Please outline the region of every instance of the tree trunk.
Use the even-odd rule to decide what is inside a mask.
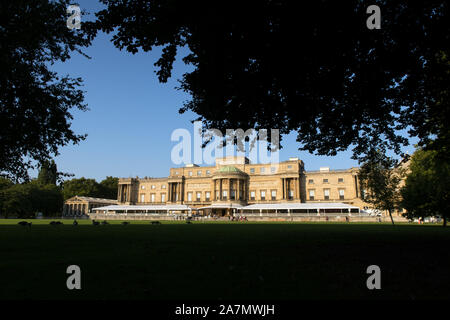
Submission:
[[[388,210],[389,214],[392,224],[393,225],[395,225],[394,222],[392,215],[392,211],[391,213],[392,210],[390,209]]]

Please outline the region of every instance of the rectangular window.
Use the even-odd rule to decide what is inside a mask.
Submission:
[[[162,194],[161,195],[161,202],[163,202],[164,204],[165,200],[165,193],[164,193]]]
[[[271,193],[271,198],[272,200],[276,200],[276,190],[272,190]]]
[[[188,201],[192,201],[192,192],[188,192]]]
[[[261,200],[263,200],[264,201],[266,196],[266,192],[263,190],[261,192]]]
[[[145,202],[145,194],[141,194],[140,197],[141,197],[140,202],[143,203]]]
[[[143,185],[142,184],[141,189],[145,189],[145,186]]]
[[[255,173],[255,169],[254,168],[250,168],[250,173]]]
[[[210,170],[206,170],[206,175],[210,175]]]
[[[288,169],[292,169],[292,165],[288,165],[287,167]]]
[[[328,183],[328,179],[323,179],[323,183]]]
[[[314,180],[313,179],[309,179],[308,182],[308,184],[314,184]]]
[[[196,200],[199,201],[201,200],[201,192],[197,192],[196,195]]]
[[[155,202],[155,194],[151,194],[151,202]]]
[[[228,195],[226,190],[224,190],[222,194],[222,196],[223,200],[227,200],[227,195]]]
[[[230,199],[233,200],[235,199],[235,191],[236,190],[232,189],[230,195]]]
[[[210,192],[206,192],[205,195],[206,201],[210,201]]]
[[[162,185],[162,189],[166,189],[166,185]]]
[[[325,200],[329,200],[330,192],[330,190],[328,189],[324,189],[324,198]]]
[[[190,176],[192,176],[192,171],[189,171],[188,174]]]
[[[342,178],[338,178],[338,183],[343,183],[344,181],[344,179]]]
[[[271,173],[275,173],[276,172],[276,168],[275,167],[271,167]]]
[[[260,173],[264,173],[265,172],[265,168],[263,167],[260,168]]]
[[[315,194],[315,190],[309,190],[309,198],[310,200],[314,200]]]
[[[339,192],[339,196],[340,200],[344,200],[345,196],[345,192],[344,189],[340,189]]]
[[[201,176],[202,175],[202,171],[197,171],[197,176]]]
[[[255,200],[255,191],[251,191],[250,194],[250,196],[251,200]]]

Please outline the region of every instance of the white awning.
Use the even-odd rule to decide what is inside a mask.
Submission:
[[[246,208],[239,204],[211,204],[213,205],[197,208],[195,209],[230,209],[228,208],[235,209],[239,209]]]
[[[191,208],[185,205],[179,205],[173,204],[175,205],[113,205],[102,207],[93,208],[92,210],[97,211],[129,211],[127,210],[134,211],[185,211],[192,210]]]
[[[358,207],[349,205],[348,204],[340,203],[322,202],[324,203],[288,203],[256,204],[246,206],[241,209],[246,210],[288,210],[286,209],[294,210],[298,210],[305,209],[303,210],[326,209],[359,209]]]
[[[204,209],[230,209],[253,210],[318,210],[322,209],[327,210],[327,209],[350,210],[359,210],[358,207],[342,203],[325,202],[311,203],[290,203],[270,203],[266,204],[262,203],[245,206],[238,204],[211,204],[213,205],[197,208],[192,208],[186,205],[175,204],[163,205],[112,205],[94,208],[91,210],[98,211],[137,211],[141,212],[150,211],[188,211]]]

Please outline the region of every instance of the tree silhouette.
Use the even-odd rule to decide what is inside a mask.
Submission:
[[[40,170],[37,179],[38,183],[45,185],[50,184],[56,185],[58,176],[57,168],[56,164],[54,160],[49,161],[45,160],[41,165]]]
[[[81,52],[81,48],[89,45],[91,40],[84,30],[69,30],[66,25],[67,16],[66,9],[70,2],[66,0],[51,1],[47,0],[0,1],[0,170],[0,174],[16,180],[28,180],[27,170],[57,154],[60,146],[80,142],[86,136],[75,134],[70,126],[72,118],[71,109],[86,110],[83,93],[79,88],[83,80],[79,78],[62,77],[51,71],[49,66],[56,61],[66,61],[72,51]]]
[[[450,23],[448,2],[431,0],[417,2],[405,1],[335,1],[331,0],[300,2],[283,0],[213,1],[155,0],[151,1],[125,0],[118,1],[101,0],[108,7],[98,13],[97,29],[114,33],[113,40],[116,47],[134,53],[139,50],[148,51],[159,45],[163,47],[162,55],[155,64],[159,80],[165,83],[171,74],[178,47],[186,46],[191,52],[182,60],[193,67],[193,71],[185,73],[180,81],[180,88],[192,96],[179,111],[194,111],[208,128],[216,128],[223,131],[232,128],[279,128],[281,135],[295,131],[301,149],[323,155],[334,155],[339,151],[354,146],[354,157],[358,158],[371,149],[392,149],[398,154],[407,141],[400,131],[407,129],[412,136],[418,136],[422,145],[429,145],[432,137],[439,137],[438,147],[449,143],[449,115],[448,85],[450,78],[449,51]],[[366,27],[367,7],[375,4],[381,8],[381,29],[370,30]]]

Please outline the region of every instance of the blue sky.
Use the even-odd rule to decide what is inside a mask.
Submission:
[[[73,173],[77,177],[95,178],[98,182],[107,176],[128,177],[163,177],[168,175],[170,167],[178,166],[171,162],[171,150],[177,143],[171,141],[171,133],[178,128],[184,128],[193,133],[193,125],[190,121],[197,117],[192,113],[179,114],[178,110],[187,99],[191,98],[187,94],[175,89],[182,74],[189,70],[180,59],[185,55],[186,51],[179,53],[171,79],[163,85],[158,82],[153,64],[159,57],[160,49],[146,53],[140,52],[134,55],[125,51],[121,51],[114,47],[110,40],[113,35],[101,33],[85,51],[92,59],[75,54],[68,62],[53,64],[52,69],[63,75],[68,74],[73,77],[82,77],[84,81],[85,100],[90,110],[85,112],[74,111],[73,130],[79,134],[88,134],[87,139],[79,144],[67,146],[60,149],[60,155],[55,158],[59,171]],[[283,138],[283,148],[280,152],[280,160],[286,160],[290,157],[298,157],[304,161],[307,170],[315,170],[322,166],[328,166],[332,169],[339,169],[357,166],[357,162],[351,159],[351,151],[341,152],[336,157],[315,156],[303,151],[298,151],[298,144],[295,140],[295,134],[291,134]],[[81,8],[94,13],[100,6],[95,0],[78,1]],[[405,149],[412,153],[414,147],[410,146]]]

